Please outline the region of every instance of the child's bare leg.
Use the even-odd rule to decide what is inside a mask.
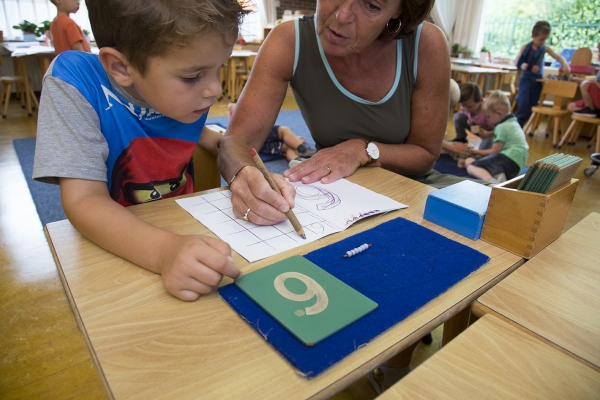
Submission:
[[[589,90],[589,85],[592,83],[589,81],[584,81],[580,86],[580,91],[583,99],[586,106],[593,110],[595,109],[592,97]]]
[[[278,131],[279,137],[288,148],[294,150],[303,142],[295,135],[294,135],[290,128],[286,126],[279,126]]]
[[[577,111],[583,108],[584,107],[578,107],[576,104],[576,102],[570,102],[567,107],[568,111],[572,112]]]
[[[466,168],[468,174],[476,178],[483,180],[488,180],[492,178],[492,175],[486,170],[480,167],[479,167],[469,164]]]

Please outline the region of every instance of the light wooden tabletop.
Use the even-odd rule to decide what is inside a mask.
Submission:
[[[532,399],[588,399],[597,398],[600,391],[600,373],[567,356],[561,352],[494,316],[487,315],[472,325],[454,340],[377,398],[382,400],[399,399],[487,399],[491,398]]]
[[[485,291],[523,263],[521,258],[482,241],[472,241],[422,219],[426,197],[433,188],[379,168],[364,168],[358,170],[349,180],[406,204],[409,208],[362,220],[340,233],[252,264],[234,253],[234,261],[245,273],[297,254],[304,254],[398,217],[406,218],[491,256],[491,261],[400,323],[314,379],[306,380],[299,376],[291,366],[214,293],[203,297],[192,303],[185,303],[171,296],[164,290],[160,276],[138,267],[98,247],[82,237],[67,221],[48,224],[46,230],[62,280],[78,323],[87,340],[92,356],[109,396],[116,398],[197,398],[203,396],[214,398],[326,398],[342,389],[467,307]],[[132,207],[132,211],[148,222],[180,234],[212,234],[170,198],[156,202]]]
[[[538,335],[549,344],[600,371],[600,214],[593,212],[535,256],[517,271],[481,297],[473,306],[473,310],[476,315],[490,313],[506,320],[514,325]]]

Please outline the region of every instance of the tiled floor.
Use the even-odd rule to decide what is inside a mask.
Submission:
[[[35,118],[28,118],[23,110],[14,103],[10,106],[8,119],[0,119],[0,191],[5,194],[0,197],[0,271],[2,278],[0,285],[0,350],[2,357],[0,364],[0,399],[46,398],[52,399],[77,398],[92,399],[105,397],[101,384],[97,376],[83,337],[78,329],[67,300],[12,144],[13,139],[35,136]],[[591,211],[600,212],[600,172],[591,178],[583,177],[580,169],[576,176],[581,181],[565,227],[567,230]],[[334,399],[370,399],[376,397],[365,378],[336,395]],[[528,139],[531,147],[529,163],[554,152],[547,139],[541,134]],[[434,333],[434,344],[427,346],[420,344],[413,357],[413,368],[437,350],[441,331],[439,327]],[[584,142],[561,150],[584,157],[584,167],[590,164]],[[227,115],[226,103],[213,106],[210,117]],[[282,109],[297,109],[293,98],[289,95]],[[449,137],[454,129],[449,125]]]

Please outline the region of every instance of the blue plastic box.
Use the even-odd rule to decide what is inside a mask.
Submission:
[[[427,198],[424,215],[424,218],[434,223],[451,230],[471,239],[479,239],[482,229],[486,212],[492,189],[490,187],[471,181],[466,180],[461,182],[430,193]]]

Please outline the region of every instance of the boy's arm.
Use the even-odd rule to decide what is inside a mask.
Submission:
[[[483,150],[479,150],[471,149],[470,154],[475,155],[485,156],[487,155],[500,153],[503,147],[503,142],[498,141],[493,143],[492,147],[489,149]]]
[[[519,68],[523,69],[523,67],[518,65],[518,63],[523,52],[527,45],[523,45],[518,54],[515,61],[515,65]],[[525,66],[524,70],[525,69],[527,68],[527,64],[525,63],[523,63]]]
[[[570,72],[570,67],[567,61],[563,57],[552,50],[551,48],[547,47],[546,50],[551,57],[560,62],[563,68],[563,71],[565,75],[570,75],[571,71]]]
[[[218,154],[220,142],[223,136],[222,134],[209,128],[204,126],[198,143],[199,145],[209,151],[215,156],[219,155]]]
[[[65,213],[75,228],[85,237],[107,250],[151,271],[162,274],[163,283],[168,292],[184,301],[194,301],[202,294],[208,293],[220,283],[223,274],[237,280],[241,275],[241,271],[234,266],[229,245],[217,239],[198,235],[190,236],[182,236],[154,226],[137,217],[126,208],[115,202],[109,195],[105,182],[76,179],[61,178],[60,183],[62,200]]]
[[[83,46],[81,41],[79,41],[72,44],[71,45],[71,49],[73,50],[84,51]]]

